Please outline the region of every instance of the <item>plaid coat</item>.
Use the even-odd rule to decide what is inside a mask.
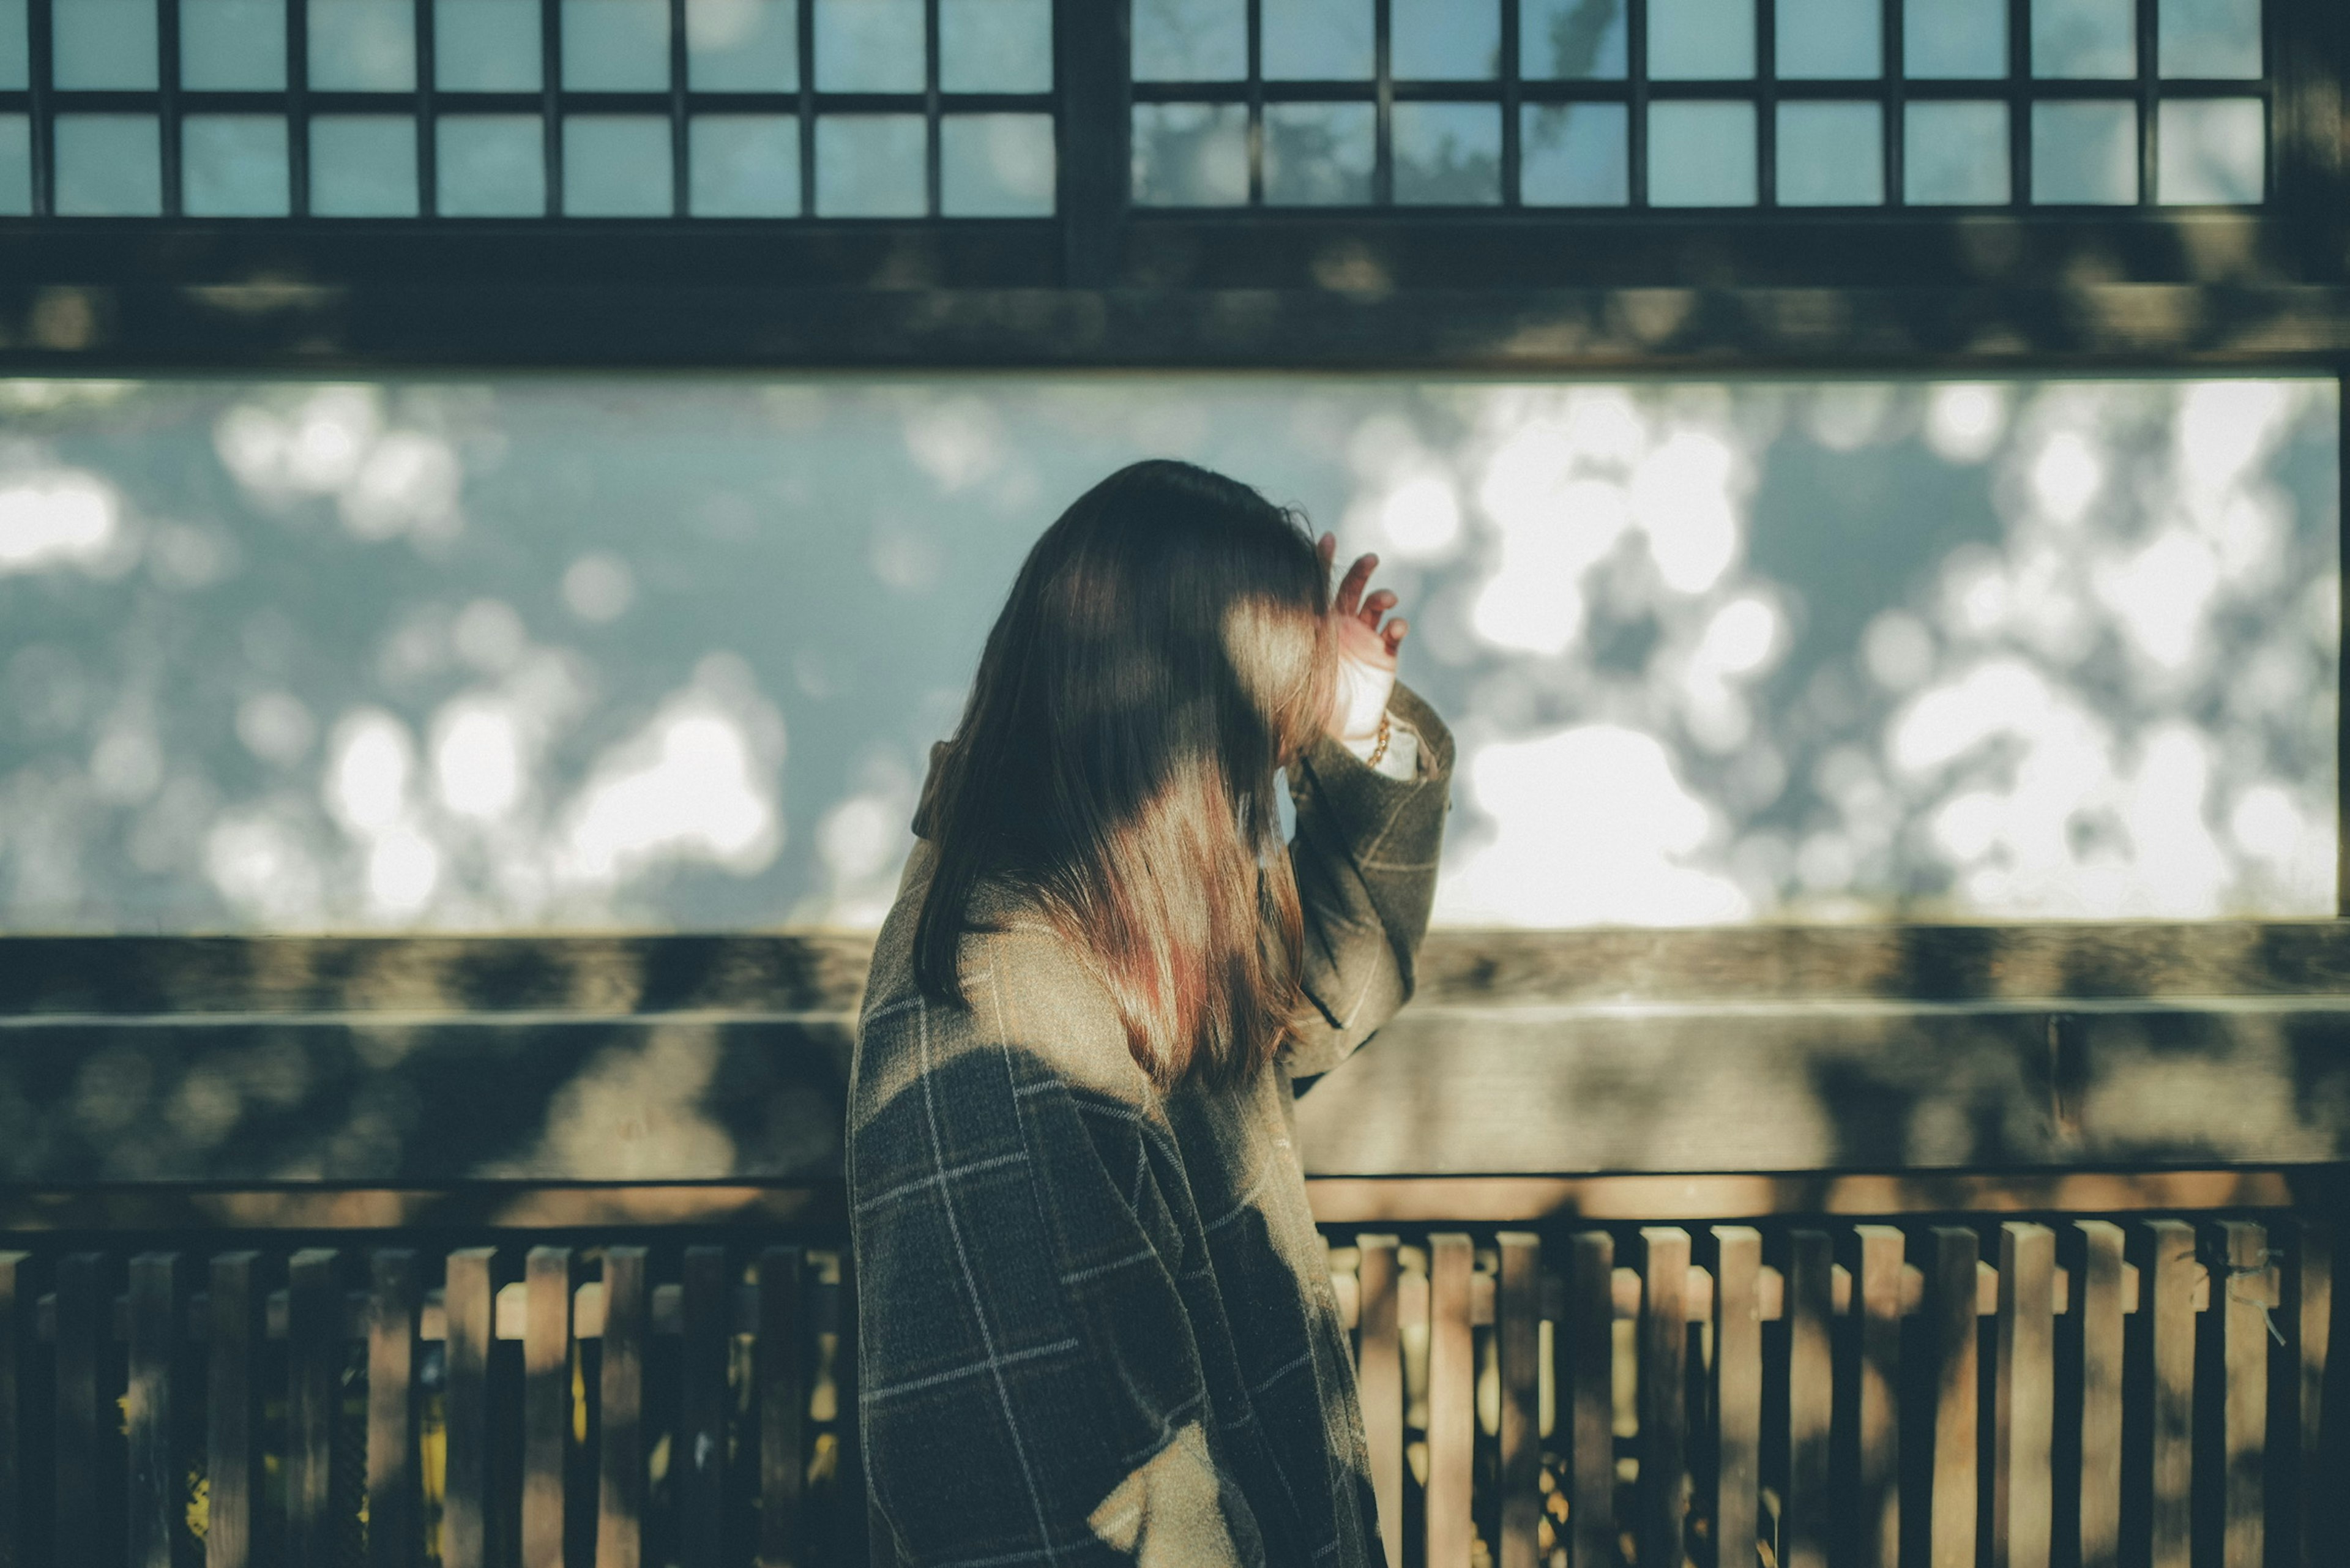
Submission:
[[[1421,700],[1399,685],[1391,708],[1423,737],[1418,779],[1387,779],[1326,736],[1290,771],[1298,826],[1291,848],[1305,917],[1305,984],[1318,1011],[1300,1044],[1238,1085],[1159,1093],[1132,1060],[1109,999],[1046,927],[984,882],[972,913],[1003,929],[966,937],[959,961],[972,1005],[948,1008],[924,1000],[913,981],[911,940],[934,852],[919,841],[875,953],[852,1075],[847,1163],[858,1282],[859,1406],[875,1563],[886,1568],[1134,1563],[1180,1568],[1362,1568],[1379,1560],[1352,1362],[1292,1140],[1292,1079],[1328,1071],[1411,995],[1413,959],[1428,919],[1453,757],[1450,733]]]

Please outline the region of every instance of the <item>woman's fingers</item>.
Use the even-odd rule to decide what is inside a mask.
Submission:
[[[1389,620],[1382,633],[1388,653],[1392,657],[1396,654],[1409,627],[1409,621],[1399,618]]]
[[[1376,555],[1367,554],[1357,558],[1347,570],[1337,589],[1334,602],[1334,609],[1339,614],[1351,617],[1358,614],[1362,593],[1378,561]]]
[[[1366,626],[1375,631],[1378,630],[1379,617],[1394,607],[1399,601],[1396,594],[1389,590],[1380,589],[1371,594],[1363,600],[1357,615]]]

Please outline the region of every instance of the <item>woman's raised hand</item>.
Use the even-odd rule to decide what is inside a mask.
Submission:
[[[1364,594],[1378,557],[1369,553],[1357,557],[1334,589],[1330,613],[1338,665],[1333,703],[1326,728],[1339,740],[1366,740],[1377,732],[1396,680],[1399,647],[1409,628],[1409,621],[1394,618],[1380,621],[1398,604],[1397,595],[1385,589]],[[1335,564],[1336,535],[1325,533],[1316,545],[1326,573]]]

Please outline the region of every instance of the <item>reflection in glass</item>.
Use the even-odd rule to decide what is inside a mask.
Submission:
[[[1016,217],[1050,216],[1054,211],[1056,168],[1053,118],[1048,114],[942,115],[941,124],[941,214],[956,217]]]
[[[536,91],[542,86],[542,38],[538,0],[433,0],[435,83],[441,89],[462,91]]]
[[[29,88],[29,43],[26,0],[0,0],[0,90],[20,91]]]
[[[316,217],[414,217],[420,213],[415,123],[410,117],[389,115],[315,115],[309,121],[309,212]]]
[[[58,114],[52,128],[55,165],[54,209],[59,216],[157,216],[162,212],[159,126],[154,116],[130,114]]]
[[[1648,69],[1651,79],[1744,79],[1755,75],[1755,0],[1649,0],[1648,14]]]
[[[1780,0],[1776,9],[1775,68],[1778,78],[1792,79],[1872,79],[1883,74],[1882,16],[1878,0]]]
[[[815,86],[821,91],[920,92],[925,88],[924,0],[809,0],[814,6]],[[819,178],[819,202],[823,200],[824,183]]]
[[[192,90],[283,90],[286,85],[286,8],[281,0],[180,0],[179,12],[181,63],[180,86]]]
[[[1777,106],[1776,202],[1781,206],[1845,206],[1881,204],[1885,199],[1882,110],[1877,102],[1783,101]]]
[[[546,154],[542,120],[536,115],[452,115],[440,117],[436,128],[437,211],[444,217],[542,216],[546,212]]]
[[[1905,107],[1904,201],[1914,205],[1973,205],[2007,203],[2012,196],[2008,111],[2004,103],[1974,101],[1911,102]]]
[[[816,134],[816,213],[820,216],[859,217],[920,217],[927,213],[926,124],[920,115],[827,115],[818,119]],[[823,70],[820,41],[818,73]]]
[[[307,16],[309,85],[313,89],[342,91],[411,91],[415,87],[415,24],[411,0],[307,0]]]
[[[1924,79],[1991,78],[2008,75],[2007,0],[1904,0],[1904,69],[1906,76]]]
[[[1495,204],[1501,200],[1501,123],[1498,107],[1485,103],[1402,102],[1393,105],[1390,118],[1393,198],[1398,204],[1461,205]]]
[[[689,121],[690,182],[689,209],[692,216],[716,218],[796,217],[801,210],[799,127],[795,115],[697,115]]]
[[[28,117],[22,114],[0,114],[0,216],[28,216],[32,211],[31,150]]]
[[[2164,204],[2219,203],[2249,204],[2263,201],[2266,152],[2265,108],[2259,99],[2168,99],[2159,107],[2157,181],[2157,199]]]
[[[157,16],[153,0],[53,0],[51,15],[53,86],[61,89],[154,89],[158,84]]]
[[[1132,73],[1136,80],[1240,80],[1247,76],[1247,0],[1132,0]]]
[[[580,217],[667,217],[673,213],[673,167],[670,120],[666,117],[649,115],[571,115],[563,120],[563,209],[566,215]]]
[[[1527,205],[1622,206],[1629,201],[1628,106],[1612,103],[1522,106],[1520,200]]]
[[[941,89],[951,92],[1049,92],[1053,84],[1052,0],[940,0]]]
[[[1376,109],[1367,103],[1275,103],[1264,106],[1264,202],[1270,205],[1365,205],[1373,200]]]
[[[1623,79],[1628,71],[1627,0],[1520,0],[1520,74],[1525,79]]]
[[[1648,202],[1658,207],[1752,206],[1758,199],[1755,106],[1752,102],[1652,100],[1648,112]]]
[[[787,91],[798,88],[796,0],[686,0],[687,83],[696,91]]]
[[[182,212],[192,217],[283,217],[290,212],[286,122],[282,116],[245,114],[191,114],[181,121]]]
[[[2117,101],[2037,102],[2033,107],[2032,199],[2037,204],[2126,204],[2137,202],[2138,192],[2137,114],[2135,103]]]
[[[1374,7],[1371,0],[1261,0],[1261,69],[1265,79],[1368,79],[1375,72]]]
[[[668,0],[561,0],[562,84],[567,90],[662,91],[670,87],[670,19]]]
[[[1501,21],[1499,0],[1390,0],[1390,70],[1392,78],[1407,80],[1489,80],[1500,74]]]
[[[2160,0],[2158,10],[2158,57],[2160,76],[2168,78],[2257,78],[2262,73],[2262,0]]]
[[[1243,104],[1135,104],[1132,113],[1132,199],[1137,204],[1151,206],[1243,205],[1249,200],[1248,112]]]
[[[2081,79],[2126,79],[2137,76],[2136,0],[2034,0],[2032,9],[2032,70],[2034,77]]]

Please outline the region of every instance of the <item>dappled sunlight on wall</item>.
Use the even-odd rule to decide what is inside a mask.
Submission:
[[[983,638],[1026,546],[1068,498],[1140,455],[1181,454],[1225,469],[1382,556],[1415,626],[1405,672],[1454,722],[1461,760],[1437,918],[1455,924],[1679,924],[1778,919],[2320,914],[2333,909],[2337,548],[2334,389],[2317,380],[1542,384],[1324,378],[1150,377],[515,379],[481,383],[0,382],[0,926],[105,930],[878,924],[893,894],[930,743],[951,728]]]

